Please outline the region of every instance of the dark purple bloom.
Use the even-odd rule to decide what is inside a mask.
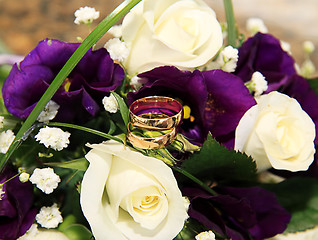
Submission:
[[[0,204],[0,239],[7,240],[14,240],[23,235],[30,227],[34,221],[37,211],[35,208],[32,208],[33,200],[33,187],[30,182],[22,183],[20,182],[17,176],[3,185],[3,193],[1,197]],[[8,179],[15,175],[9,168],[6,168],[0,177],[0,183],[4,182]]]
[[[290,55],[281,48],[280,41],[271,35],[259,33],[245,41],[239,49],[239,58],[235,74],[238,76],[245,82],[249,81],[253,73],[257,71],[263,74],[268,82],[268,88],[267,93],[273,91],[278,91],[296,99],[308,114],[313,120],[316,126],[316,136],[318,136],[318,97],[312,89],[311,89],[307,80],[297,74],[295,67],[295,61]],[[315,143],[318,144],[318,138],[316,137]]]
[[[63,121],[68,121],[81,120],[86,117],[96,115],[100,108],[102,98],[120,85],[124,77],[124,71],[120,66],[114,63],[105,49],[100,49],[95,51],[89,50],[74,69],[53,97],[52,100],[61,105],[56,119]],[[23,119],[27,117],[50,84],[66,62],[78,47],[79,43],[68,43],[56,40],[47,39],[40,42],[25,58],[22,62],[14,65],[10,73],[3,86],[3,96],[5,105],[10,113],[18,117]]]
[[[192,118],[183,120],[180,131],[184,135],[195,143],[202,144],[209,131],[218,140],[225,145],[229,147],[233,147],[235,129],[239,121],[243,115],[249,108],[255,104],[255,99],[251,96],[241,80],[235,75],[218,70],[205,71],[201,72],[197,70],[193,72],[187,71],[181,71],[174,67],[167,66],[156,68],[138,76],[148,81],[139,91],[128,94],[128,100],[130,104],[137,99],[148,96],[168,96],[180,100],[184,106],[190,106]]]
[[[260,240],[272,237],[284,231],[291,218],[290,214],[278,203],[274,194],[264,189],[257,187],[249,188],[218,188],[219,196],[212,196],[200,189],[194,188],[190,188],[184,189],[183,194],[190,198],[191,204],[188,212],[190,216],[198,221],[208,229],[212,229],[224,236],[229,237],[234,240],[240,240],[249,239],[249,236],[256,240]]]

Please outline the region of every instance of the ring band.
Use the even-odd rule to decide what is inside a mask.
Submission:
[[[137,127],[155,130],[159,130],[170,129],[178,126],[181,121],[183,117],[183,108],[181,103],[176,100],[172,98],[159,96],[152,96],[139,99],[135,101],[130,105],[129,110],[129,114],[130,120],[133,125]]]
[[[136,147],[143,149],[156,149],[161,148],[169,144],[173,141],[176,136],[177,132],[175,127],[169,130],[172,130],[162,136],[154,137],[142,137],[134,134],[130,129],[130,125],[133,123],[129,123],[128,126],[128,135],[127,137],[131,144],[135,146]]]

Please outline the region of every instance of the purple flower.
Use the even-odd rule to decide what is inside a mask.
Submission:
[[[190,198],[191,204],[188,212],[190,217],[195,219],[208,229],[212,229],[224,236],[229,237],[234,240],[242,240],[247,239],[251,236],[256,240],[260,240],[272,237],[284,231],[291,218],[290,214],[278,203],[274,194],[264,189],[257,187],[249,188],[218,188],[219,196],[212,196],[200,189],[194,188],[190,188],[184,189],[183,194]]]
[[[268,88],[266,93],[273,91],[278,91],[296,99],[312,119],[316,126],[316,137],[318,134],[318,97],[312,89],[311,89],[307,80],[297,74],[295,67],[295,61],[290,55],[281,48],[280,41],[271,35],[259,33],[245,41],[239,49],[239,58],[235,74],[238,76],[245,82],[249,81],[253,73],[257,71],[261,72],[265,77],[268,82]],[[317,136],[314,143],[318,144],[318,140]]]
[[[244,115],[245,111],[255,104],[255,99],[251,96],[241,80],[235,75],[218,70],[206,71],[201,72],[197,70],[193,72],[187,71],[181,71],[174,67],[167,66],[154,69],[138,76],[148,81],[139,91],[128,94],[128,101],[130,104],[135,100],[147,96],[159,95],[172,97],[181,101],[183,105],[189,106],[191,110],[191,118],[183,120],[180,131],[184,135],[197,144],[202,144],[209,131],[219,141],[228,147],[233,147],[235,129],[240,119]]]
[[[102,104],[102,98],[121,84],[124,77],[124,72],[122,68],[113,62],[105,49],[101,49],[94,51],[89,50],[84,56],[52,98],[52,100],[61,105],[56,119],[63,121],[70,121],[81,120],[89,116],[95,116]],[[78,47],[79,43],[68,43],[56,40],[47,39],[40,42],[25,58],[22,62],[14,65],[10,73],[3,86],[3,96],[5,105],[10,113],[18,117],[23,119],[27,117],[50,84],[66,62]]]
[[[1,197],[0,204],[0,239],[9,240],[14,240],[23,235],[30,227],[34,221],[37,210],[34,208],[32,208],[33,200],[33,187],[30,182],[22,183],[20,182],[18,177],[16,177],[4,184],[2,191],[4,192]],[[0,183],[2,183],[14,176],[14,172],[7,167],[0,176]]]

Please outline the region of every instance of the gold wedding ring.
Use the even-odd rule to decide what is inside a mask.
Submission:
[[[177,135],[177,126],[181,123],[183,116],[183,108],[181,103],[172,98],[160,96],[152,96],[139,99],[133,102],[129,108],[129,115],[130,121],[128,125],[128,135],[127,137],[131,144],[142,149],[156,149],[161,148],[171,143]],[[151,135],[156,135],[154,136],[139,136],[147,133]],[[142,130],[141,134],[134,131],[132,130]]]
[[[130,127],[132,123],[128,123],[128,135],[127,137],[131,144],[138,148],[145,149],[157,149],[162,148],[167,145],[169,144],[175,139],[177,132],[175,127],[171,129],[164,131],[169,131],[169,132],[160,136],[152,137],[145,137],[139,136],[131,131]]]
[[[152,96],[139,99],[135,101],[130,105],[129,110],[129,114],[130,120],[134,126],[149,129],[157,130],[170,129],[179,125],[183,117],[183,108],[181,103],[176,100],[172,98],[159,96]]]

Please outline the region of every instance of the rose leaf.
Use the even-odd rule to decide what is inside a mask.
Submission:
[[[288,233],[294,233],[300,231],[304,231],[308,229],[312,228],[318,225],[318,180],[313,178],[297,178],[288,179],[278,184],[270,184],[265,186],[268,190],[274,192],[277,196],[280,203],[292,216],[291,220],[285,232]]]
[[[255,180],[256,176],[256,163],[249,157],[245,154],[231,150],[229,150],[225,147],[221,145],[209,134],[200,151],[195,153],[188,159],[182,164],[182,168],[197,177],[206,179],[224,181],[231,180],[246,181],[250,181]]]

